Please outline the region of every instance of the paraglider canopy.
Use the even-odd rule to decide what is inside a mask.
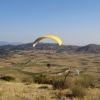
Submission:
[[[47,36],[42,36],[36,39],[33,44],[33,47],[35,47],[37,43],[41,40],[46,38],[50,38],[57,41],[60,47],[61,44],[62,46],[62,40],[58,37],[54,35],[45,35]]]

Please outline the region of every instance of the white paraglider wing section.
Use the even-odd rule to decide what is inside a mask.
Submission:
[[[37,43],[35,43],[34,45],[33,43],[33,47],[35,47]]]

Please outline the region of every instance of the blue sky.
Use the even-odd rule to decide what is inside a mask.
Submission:
[[[0,0],[0,41],[16,42],[20,42],[27,43],[32,42],[37,38],[40,36],[51,34],[59,36],[62,39],[63,43],[63,44],[70,45],[79,45],[96,44],[100,44],[100,0]],[[50,42],[51,43],[55,43],[55,41],[50,39],[46,39],[40,42],[46,42],[46,43]]]

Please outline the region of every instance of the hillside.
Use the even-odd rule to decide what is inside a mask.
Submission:
[[[8,51],[4,49],[0,48],[0,56],[4,55],[8,55]]]
[[[91,44],[84,46],[77,49],[76,52],[87,53],[100,53],[100,45],[94,44]]]
[[[13,45],[8,45],[0,46],[0,48],[8,50],[34,50],[32,49],[37,50],[56,50],[57,53],[65,52],[72,53],[100,53],[100,45],[95,44],[91,44],[84,46],[80,46],[70,45],[66,45],[58,46],[58,44],[50,43],[38,43],[33,49],[33,43],[25,43],[27,44]]]

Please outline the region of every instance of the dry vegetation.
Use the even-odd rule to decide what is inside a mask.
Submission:
[[[1,57],[0,60],[0,76],[1,74],[0,83],[0,100],[49,100],[100,100],[100,54],[69,54],[65,52],[60,53],[56,53],[56,51],[54,50],[36,50],[38,51],[32,50],[23,51],[19,50],[21,51],[11,51],[11,53],[9,57]],[[56,76],[56,73],[63,72],[70,67],[71,67],[71,72],[66,79],[64,86],[63,84],[64,78],[66,74],[60,76]],[[73,71],[77,68],[80,72],[79,76]],[[47,68],[46,64],[48,63],[52,64],[51,65],[51,68]]]

